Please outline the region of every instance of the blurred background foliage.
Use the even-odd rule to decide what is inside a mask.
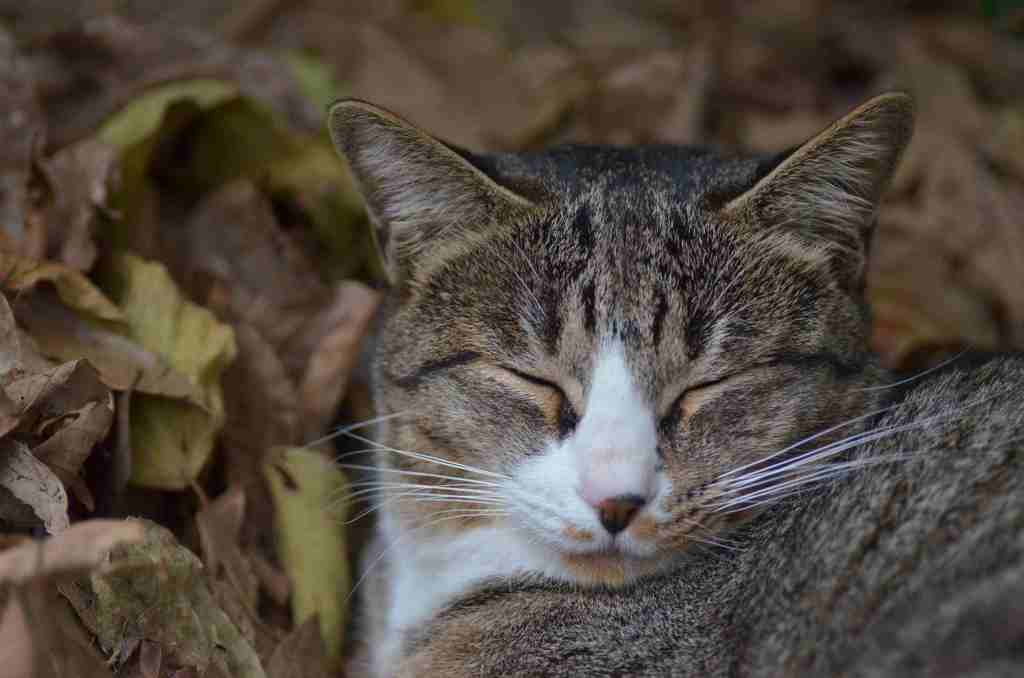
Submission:
[[[381,294],[380,273],[351,176],[331,148],[323,126],[324,107],[338,96],[357,96],[385,106],[447,140],[476,150],[513,151],[560,143],[699,143],[756,152],[778,151],[803,140],[875,92],[905,87],[919,100],[918,130],[879,218],[868,291],[875,315],[873,342],[883,361],[895,369],[915,370],[963,348],[1003,349],[1024,347],[1024,0],[970,2],[503,0],[176,0],[0,0],[0,542],[0,665],[8,676],[339,676],[351,600],[350,562],[363,541],[365,501],[353,501],[344,472],[330,461],[345,438],[334,428],[373,417],[367,382],[367,331]]]

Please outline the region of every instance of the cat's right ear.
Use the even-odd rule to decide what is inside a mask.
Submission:
[[[349,99],[335,102],[328,111],[328,127],[336,150],[348,161],[365,201],[376,244],[391,284],[407,276],[420,258],[428,256],[441,245],[479,232],[496,223],[503,223],[532,208],[532,203],[495,182],[449,146],[425,133],[394,114],[364,101]]]

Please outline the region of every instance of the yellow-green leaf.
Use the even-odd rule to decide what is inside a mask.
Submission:
[[[329,657],[336,661],[340,659],[347,611],[347,599],[350,584],[345,542],[344,517],[331,508],[346,496],[347,482],[343,472],[320,453],[306,448],[275,448],[264,471],[273,498],[275,513],[275,531],[280,558],[293,584],[292,603],[293,622],[297,626],[315,614],[319,617],[320,628]]]
[[[187,174],[195,180],[199,190],[210,190],[242,177],[262,184],[274,199],[295,206],[304,217],[323,248],[319,262],[327,276],[333,279],[349,278],[361,274],[368,261],[374,262],[374,254],[362,202],[348,169],[335,153],[326,134],[305,135],[292,132],[267,108],[250,99],[236,98],[207,112],[195,131]]]
[[[139,221],[145,201],[149,196],[147,189],[147,174],[152,154],[162,134],[179,128],[204,110],[222,103],[238,95],[238,87],[230,82],[206,78],[172,82],[151,88],[106,120],[97,133],[97,139],[116,147],[120,153],[120,182],[111,199],[111,203],[121,215],[122,219],[110,221],[106,230],[107,240],[116,247],[127,247],[132,241],[131,228]]]
[[[328,63],[302,51],[291,51],[284,55],[284,60],[298,83],[303,95],[322,110],[326,110],[332,101],[347,95],[346,87],[338,81],[332,68]]]
[[[199,389],[201,407],[182,401],[141,394],[132,404],[132,446],[134,453],[131,479],[137,484],[166,489],[182,489],[188,486],[205,464],[213,450],[216,434],[224,424],[225,414],[220,377],[237,353],[233,330],[207,310],[185,299],[163,266],[126,253],[111,256],[103,272],[105,289],[120,307],[128,327],[128,336],[163,359],[174,371],[183,375]]]
[[[214,106],[236,95],[239,91],[234,84],[224,81],[212,79],[194,79],[168,83],[151,89],[128,104],[104,123],[97,134],[101,140],[114,145],[123,150],[144,140],[158,130],[169,107],[178,101],[187,100],[204,109]]]
[[[43,262],[16,257],[0,253],[0,272],[2,287],[17,292],[23,292],[33,288],[41,282],[48,282],[54,285],[61,300],[69,307],[102,320],[119,321],[123,320],[120,310],[84,275],[72,268],[53,262]]]

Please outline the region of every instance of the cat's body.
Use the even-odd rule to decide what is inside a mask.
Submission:
[[[954,368],[916,384],[903,406],[878,420],[877,427],[933,421],[863,447],[854,458],[920,452],[915,461],[882,465],[849,476],[805,500],[782,505],[750,523],[738,551],[700,552],[669,572],[622,589],[583,590],[529,579],[491,580],[453,601],[433,622],[408,633],[400,675],[493,676],[901,676],[1024,676],[1024,408],[1021,403],[1024,358],[1000,359],[967,371]]]
[[[794,152],[773,159],[732,157],[679,148],[567,149],[526,156],[474,156],[443,145],[385,112],[359,102],[341,102],[332,111],[331,132],[363,188],[394,289],[384,310],[375,363],[375,394],[380,415],[378,471],[379,526],[364,587],[364,650],[352,668],[378,676],[647,675],[926,675],[956,658],[967,675],[1000,675],[1000,660],[1021,671],[1024,633],[1020,561],[1024,495],[1019,464],[1024,361],[1010,357],[967,369],[958,366],[891,389],[866,350],[868,327],[862,292],[868,241],[879,197],[909,136],[911,110],[906,96],[886,95],[866,104]]]

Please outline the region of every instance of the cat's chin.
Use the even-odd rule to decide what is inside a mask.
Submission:
[[[598,586],[623,586],[643,576],[655,573],[669,566],[671,559],[661,556],[645,557],[633,555],[616,550],[585,553],[560,553],[559,558],[570,580],[578,584]]]

